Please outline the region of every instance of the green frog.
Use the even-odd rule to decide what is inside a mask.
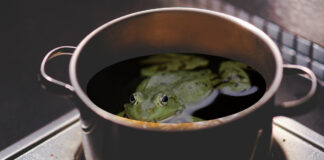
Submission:
[[[242,92],[251,88],[250,80],[246,72],[243,70],[247,68],[246,65],[238,62],[228,61],[221,63],[217,74],[207,68],[209,62],[207,59],[193,55],[177,54],[162,54],[158,55],[152,56],[140,62],[147,67],[141,68],[141,75],[146,77],[138,86],[135,92],[130,96],[129,103],[124,104],[124,111],[123,111],[117,115],[132,119],[151,122],[177,123],[180,122],[192,122],[203,121],[200,118],[192,116],[192,113],[211,104],[220,92],[221,91]]]

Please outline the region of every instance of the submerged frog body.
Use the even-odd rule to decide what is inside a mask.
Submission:
[[[203,119],[191,116],[192,113],[212,103],[218,94],[220,90],[239,92],[249,89],[251,87],[249,78],[244,70],[247,66],[241,63],[229,61],[222,63],[219,68],[219,74],[215,74],[211,70],[206,68],[208,64],[208,60],[196,56],[176,54],[164,54],[150,57],[142,62],[144,64],[150,64],[151,66],[146,67],[141,70],[141,75],[147,77],[139,85],[134,93],[130,97],[130,102],[124,105],[125,110],[118,115],[132,119],[153,122],[166,122],[170,123],[185,122],[191,122],[200,121]]]
[[[147,58],[147,59],[141,61],[140,63],[144,65],[150,65],[146,67],[141,69],[141,75],[144,76],[151,76],[155,74],[160,71],[177,71],[192,70],[198,68],[206,67],[209,63],[208,60],[194,55],[174,54],[161,54],[153,56]]]

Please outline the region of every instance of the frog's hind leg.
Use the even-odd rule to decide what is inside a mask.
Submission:
[[[161,71],[172,71],[191,70],[195,70],[193,69],[205,67],[209,64],[209,61],[205,58],[193,55],[181,54],[170,53],[168,54],[162,54],[151,56],[139,62],[144,65],[145,65],[145,67],[141,69],[141,75],[146,76],[150,76],[154,75],[154,73]]]
[[[170,71],[175,71],[179,70],[180,67],[181,69],[181,64],[179,63],[175,63],[171,61],[172,62],[168,62],[159,64],[153,64],[149,66],[142,68],[140,72],[142,76],[146,76],[149,77],[154,75],[159,72]]]

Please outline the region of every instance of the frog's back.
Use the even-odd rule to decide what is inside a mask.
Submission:
[[[174,88],[173,91],[177,96],[181,97],[181,98],[184,102],[188,104],[195,103],[207,97],[212,91],[214,89],[211,80],[213,77],[212,71],[208,70],[203,70],[199,71],[192,71],[184,75],[181,82],[177,83]]]
[[[172,87],[176,84],[182,81],[185,75],[186,74],[184,74],[180,72],[160,72],[148,78],[147,79],[147,83],[145,88],[148,88],[160,86],[165,86]]]
[[[213,75],[211,71],[206,69],[207,70],[193,71],[188,71],[166,72],[161,72],[157,73],[143,81],[141,85],[139,86],[137,90],[146,90],[154,88],[156,90],[160,90],[176,96],[180,99],[185,103],[193,103],[202,99],[208,95],[213,89],[212,82],[211,84],[211,79]]]

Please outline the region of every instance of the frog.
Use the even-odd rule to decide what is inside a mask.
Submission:
[[[241,92],[250,88],[250,81],[248,76],[244,70],[248,67],[243,63],[231,61],[226,61],[221,64],[217,73],[213,73],[211,69],[207,68],[209,61],[205,58],[193,55],[175,54],[163,54],[152,56],[140,62],[141,64],[146,66],[141,69],[140,74],[145,78],[137,87],[134,93],[130,94],[129,103],[124,104],[124,110],[117,115],[136,120],[151,122],[167,123],[190,122],[195,122],[204,121],[202,119],[191,115],[196,111],[211,104],[219,94],[221,90],[237,92]]]

